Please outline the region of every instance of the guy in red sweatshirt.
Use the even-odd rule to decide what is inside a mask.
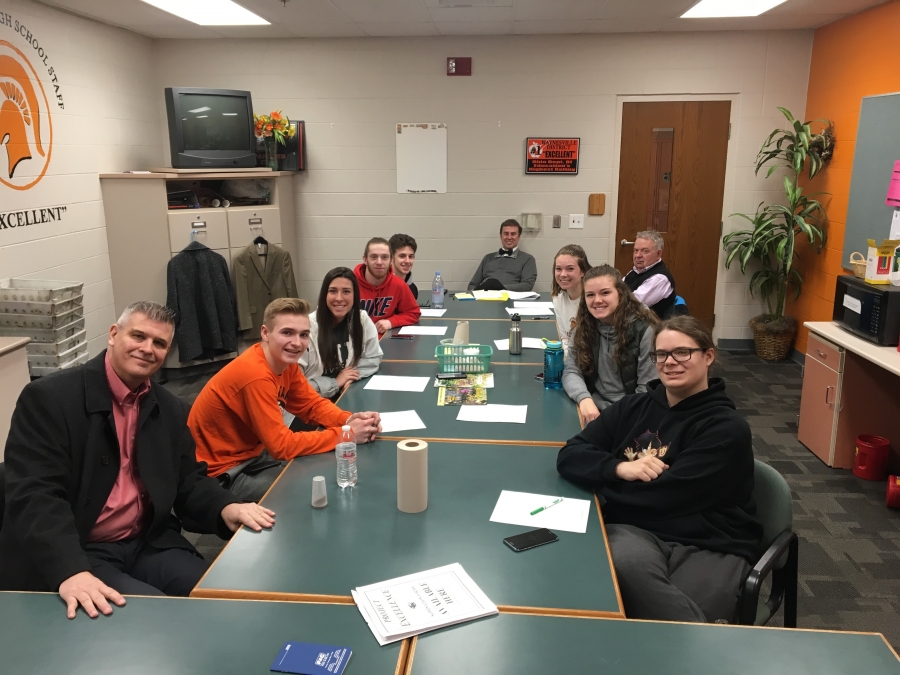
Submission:
[[[369,240],[364,253],[363,263],[354,268],[360,291],[360,307],[372,318],[380,336],[390,329],[417,323],[421,315],[419,307],[407,284],[391,272],[391,255],[389,243],[385,238],[376,237]]]

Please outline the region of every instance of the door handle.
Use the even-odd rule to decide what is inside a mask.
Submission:
[[[832,405],[833,401],[829,401],[828,395],[829,391],[829,390],[833,390],[835,388],[832,386],[828,386],[827,388],[826,386],[825,397],[825,401],[826,405]]]
[[[634,245],[635,241],[627,241],[627,240],[623,238],[620,242],[620,246]]]
[[[820,350],[816,349],[816,353],[819,357],[823,359],[827,359],[827,357],[826,353],[825,353]]]

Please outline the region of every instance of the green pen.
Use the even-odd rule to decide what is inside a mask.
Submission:
[[[562,496],[548,505],[540,507],[530,512],[530,515],[535,515],[563,501]]]

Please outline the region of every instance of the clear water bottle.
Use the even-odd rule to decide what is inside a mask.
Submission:
[[[432,300],[431,304],[433,308],[439,309],[443,307],[444,295],[444,286],[440,271],[436,271],[434,279],[432,283]]]
[[[357,453],[355,437],[350,425],[344,425],[342,428],[341,438],[335,449],[335,454],[337,462],[337,482],[340,488],[352,487],[357,484]]]
[[[544,389],[562,389],[561,378],[564,366],[564,353],[561,341],[554,341],[543,339],[545,345],[544,354]]]

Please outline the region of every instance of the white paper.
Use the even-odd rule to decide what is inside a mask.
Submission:
[[[421,317],[442,317],[446,313],[447,309],[445,308],[441,309],[425,308],[421,308]]]
[[[458,563],[350,590],[352,597],[378,642],[382,645],[439,628],[499,613],[497,608]]]
[[[376,374],[370,378],[364,389],[371,390],[394,391],[422,392],[427,386],[431,378],[427,377],[393,376],[381,375]]]
[[[465,405],[460,407],[457,421],[481,422],[508,423],[526,423],[527,405],[486,404],[488,405]]]
[[[505,300],[509,297],[507,291],[485,290],[473,290],[472,295],[478,300]]]
[[[506,291],[508,298],[512,300],[535,299],[540,297],[540,294],[532,291],[530,292]]]
[[[405,326],[400,329],[399,334],[402,335],[424,335],[443,336],[447,333],[448,326]]]
[[[545,344],[541,339],[535,338],[522,338],[522,347],[532,349],[545,349]],[[501,340],[493,340],[496,346],[498,351],[509,351],[509,339],[503,339]]]
[[[552,307],[546,307],[538,306],[540,307],[524,308],[514,308],[506,307],[506,312],[511,316],[518,313],[521,316],[550,316],[554,315],[554,311]]]
[[[890,229],[889,240],[895,240],[900,239],[900,209],[895,209],[893,213]]]
[[[552,301],[514,301],[514,307],[519,308],[544,307],[553,307]]]
[[[502,490],[489,521],[523,526],[580,533],[585,533],[591,506],[591,500],[563,498],[563,501],[532,516],[531,512],[541,507],[547,506],[560,497]]]
[[[380,413],[381,419],[382,433],[389,433],[399,431],[422,429],[426,428],[425,424],[418,415],[415,410],[405,410],[407,411],[383,412]]]
[[[857,314],[861,314],[862,309],[862,305],[861,300],[855,298],[848,294],[845,294],[843,300],[843,306],[849,309]]]

